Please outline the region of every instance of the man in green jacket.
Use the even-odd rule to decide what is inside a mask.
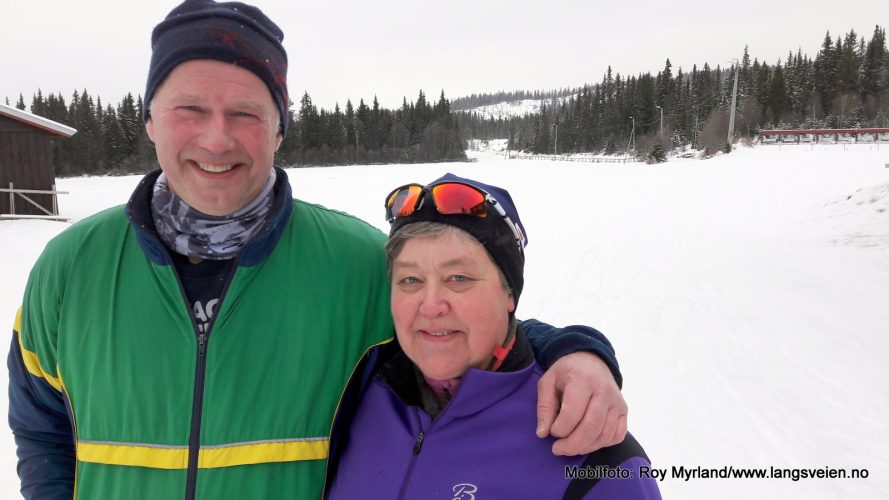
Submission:
[[[368,347],[392,335],[383,233],[353,217],[293,199],[285,171],[271,166],[288,124],[287,63],[280,29],[257,8],[239,3],[187,0],[154,29],[144,116],[161,168],[142,179],[126,206],[108,209],[69,228],[49,243],[32,271],[15,325],[10,357],[10,422],[17,443],[22,491],[26,498],[131,498],[168,499],[318,498],[322,491],[332,418],[354,365]],[[577,454],[622,441],[626,427],[626,407],[618,390],[620,375],[609,342],[595,330],[580,328],[554,336],[553,329],[537,324],[536,355],[544,361],[559,359],[541,384],[538,434],[564,437],[553,452]]]

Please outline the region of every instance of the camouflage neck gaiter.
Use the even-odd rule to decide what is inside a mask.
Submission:
[[[158,234],[167,247],[184,256],[210,260],[223,260],[233,258],[252,238],[261,233],[267,228],[273,200],[273,191],[276,175],[272,168],[268,181],[258,196],[246,206],[233,214],[222,216],[207,215],[191,207],[168,188],[165,175],[161,174],[155,183],[151,204],[153,218]]]

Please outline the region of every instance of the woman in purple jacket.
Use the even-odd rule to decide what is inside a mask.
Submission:
[[[643,475],[650,462],[631,434],[620,444],[584,456],[566,457],[551,454],[552,438],[539,439],[534,435],[537,383],[544,370],[535,361],[525,332],[518,328],[514,313],[523,285],[525,233],[508,191],[449,174],[426,186],[411,184],[395,189],[386,199],[387,217],[391,225],[388,253],[392,289],[391,304],[397,339],[371,349],[350,383],[344,401],[363,399],[356,409],[341,409],[334,430],[336,440],[331,450],[329,499],[520,499],[527,498],[660,499],[656,481]]]

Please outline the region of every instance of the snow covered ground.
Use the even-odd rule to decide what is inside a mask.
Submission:
[[[491,155],[496,154],[502,156],[506,153],[508,146],[508,139],[496,139],[490,140],[472,139],[467,141],[468,149],[467,153],[468,153],[470,157],[478,158],[483,157],[487,159],[491,159]]]
[[[297,197],[353,213],[383,229],[382,197],[393,187],[411,181],[428,182],[447,170],[507,187],[513,195],[529,235],[525,289],[518,313],[522,317],[537,317],[556,324],[587,323],[604,331],[615,345],[625,378],[624,393],[630,405],[630,426],[658,468],[669,469],[661,487],[665,498],[698,499],[868,499],[889,498],[889,392],[884,369],[889,349],[889,197],[889,146],[744,148],[710,160],[676,160],[656,166],[504,160],[501,155],[470,152],[478,163],[301,169],[288,171]],[[12,322],[29,269],[46,241],[69,224],[43,221],[0,221],[0,280],[0,316]],[[124,202],[138,178],[63,178],[58,186],[71,193],[58,202],[63,213],[76,221],[104,207]],[[673,467],[843,469],[868,469],[868,479],[683,479],[670,477]],[[0,434],[0,498],[18,498],[14,448],[9,431]],[[6,414],[6,395],[0,397],[0,412]]]

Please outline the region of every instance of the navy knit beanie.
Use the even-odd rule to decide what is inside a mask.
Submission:
[[[285,134],[287,130],[289,102],[286,78],[287,72],[287,55],[282,43],[284,34],[279,27],[257,8],[240,2],[216,2],[212,0],[186,0],[171,11],[165,19],[154,28],[152,35],[152,55],[144,98],[143,120],[148,121],[151,101],[156,91],[164,80],[175,67],[184,62],[197,59],[209,59],[235,64],[257,75],[267,86],[279,112],[281,133]]]
[[[434,208],[432,203],[424,202],[419,210],[408,216],[398,217],[392,222],[389,237],[408,224],[423,221],[436,222],[457,227],[467,232],[482,244],[505,276],[517,305],[523,288],[524,248],[529,241],[510,194],[504,189],[448,173],[442,177],[428,184],[427,188],[448,181],[470,185],[490,194],[504,210],[509,218],[516,226],[522,236],[521,249],[515,235],[503,218],[498,216],[480,218],[473,215],[441,215]]]

